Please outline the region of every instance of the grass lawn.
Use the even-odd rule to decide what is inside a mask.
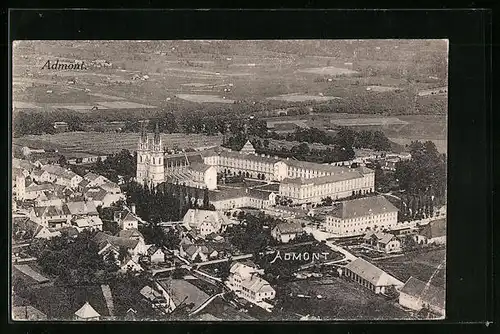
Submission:
[[[285,305],[285,309],[290,312],[294,312],[303,315],[309,315],[319,317],[325,320],[371,320],[408,319],[410,315],[401,309],[392,302],[381,296],[376,295],[372,292],[356,283],[343,278],[335,277],[316,281],[307,280],[288,283],[293,295],[289,299]],[[298,298],[296,294],[310,295],[312,298]],[[318,295],[322,295],[322,299],[315,298]]]
[[[445,275],[446,267],[445,263],[438,271],[437,269],[440,264],[445,261],[446,255],[446,249],[434,249],[432,250],[423,250],[407,254],[403,256],[384,260],[375,261],[374,264],[404,282],[411,276],[427,282],[431,277],[435,273],[431,281],[432,285],[442,288],[445,288]]]

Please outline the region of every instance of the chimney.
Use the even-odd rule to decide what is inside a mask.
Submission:
[[[131,205],[131,212],[134,214],[136,214],[136,206],[133,202]]]

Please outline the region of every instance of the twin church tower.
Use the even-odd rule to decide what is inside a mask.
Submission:
[[[149,139],[143,121],[141,124],[141,133],[138,145],[137,154],[137,162],[136,181],[139,183],[154,187],[165,181],[164,156],[164,151],[157,123],[155,130],[153,139]]]

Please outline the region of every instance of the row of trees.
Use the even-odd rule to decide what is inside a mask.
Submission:
[[[400,188],[406,191],[411,195],[418,195],[423,194],[436,197],[440,201],[446,196],[446,174],[447,160],[445,154],[440,154],[432,141],[427,141],[423,143],[419,141],[414,141],[409,146],[409,150],[412,156],[411,160],[398,162],[396,166],[395,178],[398,180]]]
[[[140,217],[153,225],[162,221],[176,221],[181,219],[190,208],[197,208],[209,210],[216,210],[209,202],[209,193],[207,188],[201,189],[190,187],[180,184],[163,183],[154,188],[152,188],[147,185],[141,185],[135,182],[131,182],[126,186],[127,200],[130,203],[135,203],[137,212]]]

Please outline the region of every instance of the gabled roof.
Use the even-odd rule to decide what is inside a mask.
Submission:
[[[149,256],[150,256],[154,255],[158,250],[159,252],[159,250],[163,252],[162,248],[158,246],[154,245],[152,245],[152,246],[148,248],[147,252]]]
[[[85,197],[86,197],[93,200],[94,201],[101,201],[105,198],[108,193],[103,189],[99,187],[94,187],[92,188],[87,188],[86,192],[85,193]]]
[[[391,276],[386,273],[381,269],[361,258],[357,258],[345,266],[346,269],[348,269],[365,280],[369,282],[375,286],[403,285],[403,283]]]
[[[240,151],[241,153],[246,154],[251,154],[255,153],[255,149],[251,142],[248,139],[247,141],[244,145]]]
[[[30,305],[26,305],[28,306],[20,306],[12,307],[12,319],[15,320],[28,320],[32,321],[45,320],[47,319],[47,316],[39,310]]]
[[[446,220],[445,218],[441,218],[430,222],[422,229],[421,235],[422,235],[429,239],[441,237],[446,236]]]
[[[95,181],[100,175],[90,172],[86,174],[82,177],[85,179],[89,181]]]
[[[102,220],[97,216],[93,216],[95,217],[83,217],[75,219],[74,222],[77,226],[82,228],[85,227],[91,227],[101,225],[103,224]]]
[[[36,169],[32,171],[32,174],[35,176],[39,177],[43,175],[45,173],[46,173],[48,172],[42,169]]]
[[[118,248],[133,249],[139,244],[139,240],[124,238],[109,235],[105,233],[101,232],[97,232],[93,240],[98,245],[100,250],[104,248],[107,243],[111,244],[113,246]]]
[[[193,163],[189,165],[189,168],[193,170],[194,171],[198,172],[202,172],[202,173],[206,171],[210,168],[212,167],[212,166],[204,164],[205,163]]]
[[[387,213],[397,212],[399,210],[383,196],[371,196],[368,197],[345,201],[336,204],[332,210],[328,215],[343,219],[350,219],[354,218],[380,214]]]
[[[54,186],[53,184],[45,183],[46,184],[41,184],[39,185],[35,184],[29,185],[31,186],[26,187],[25,191],[28,192],[43,191],[50,190],[54,190]]]
[[[275,229],[281,233],[282,234],[295,234],[303,232],[303,231],[302,227],[300,223],[292,222],[288,222],[290,223],[280,223],[276,225]]]
[[[187,281],[182,279],[166,279],[159,281],[159,284],[167,291],[177,307],[180,303],[189,304],[194,304],[191,310],[195,310],[211,297],[200,289]]]
[[[87,187],[90,183],[91,182],[86,179],[82,179],[79,183],[78,186],[82,187],[83,188]]]
[[[36,216],[39,217],[49,217],[70,215],[71,213],[68,208],[66,204],[61,205],[60,207],[56,206],[36,207],[35,206],[34,211]]]
[[[377,242],[384,244],[386,244],[388,243],[396,237],[393,234],[381,232],[369,232],[363,237],[366,241],[367,240],[374,237],[376,238]]]
[[[122,219],[123,222],[133,222],[138,221],[138,217],[134,214],[132,212],[128,211],[126,215]]]
[[[144,238],[141,232],[136,229],[129,229],[125,230],[120,230],[117,236],[121,238],[128,238],[126,239],[139,238],[144,239]]]
[[[256,189],[249,189],[248,192],[248,196],[252,198],[263,200],[268,200],[270,195],[274,192],[270,191],[268,191]]]
[[[98,214],[97,210],[93,201],[79,201],[77,202],[69,202],[66,204],[70,213],[73,215],[98,215]]]
[[[100,317],[100,315],[87,301],[80,309],[75,312],[75,314],[78,318],[83,319],[89,319],[93,318]]]
[[[411,296],[420,299],[423,303],[438,307],[444,310],[445,304],[445,290],[441,289],[437,287],[426,283],[414,277],[410,277],[403,287],[400,292]]]

